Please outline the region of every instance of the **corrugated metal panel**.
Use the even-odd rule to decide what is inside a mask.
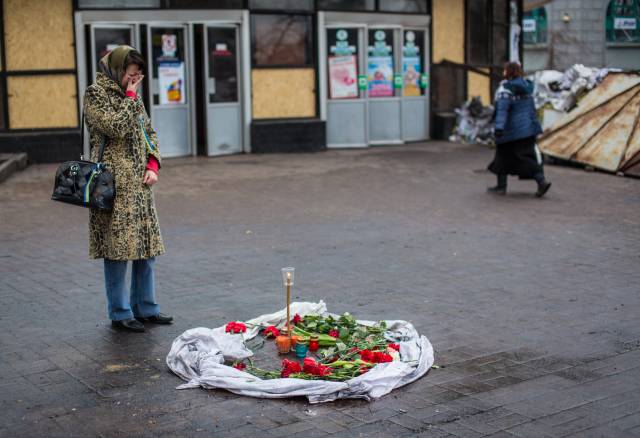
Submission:
[[[629,138],[633,132],[638,112],[640,109],[640,87],[636,87],[634,96],[629,103],[624,106],[616,115],[606,122],[602,129],[587,142],[575,155],[575,160],[581,163],[592,165],[599,168],[613,172],[617,171],[624,158],[625,152]],[[589,113],[581,118],[588,119],[594,113]]]
[[[585,114],[604,104],[611,99],[637,85],[640,84],[640,75],[621,73],[609,73],[599,85],[592,90],[579,101],[578,106],[561,118],[549,129],[548,133],[558,130]]]
[[[635,90],[630,90],[611,99],[605,99],[605,104],[595,108],[582,117],[575,118],[568,124],[560,129],[551,131],[546,135],[541,137],[538,144],[542,152],[555,157],[567,160],[571,158],[616,114],[628,103],[635,94]]]

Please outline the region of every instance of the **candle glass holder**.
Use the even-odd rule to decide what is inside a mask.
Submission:
[[[302,359],[306,357],[308,350],[308,345],[306,342],[298,341],[296,344],[295,351],[296,357]]]

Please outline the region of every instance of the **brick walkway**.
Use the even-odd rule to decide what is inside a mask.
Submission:
[[[112,332],[106,317],[100,262],[86,259],[86,211],[48,201],[55,165],[33,166],[0,185],[0,436],[287,436],[300,431],[305,437],[332,436],[640,436],[640,181],[561,167],[546,168],[554,185],[546,199],[533,199],[533,183],[512,181],[508,197],[494,197],[483,191],[494,179],[483,171],[492,153],[484,148],[433,142],[421,145],[302,155],[248,155],[214,159],[168,160],[155,193],[168,253],[157,262],[159,299],[164,311],[178,318],[172,327],[154,327],[143,335]],[[221,324],[277,310],[282,305],[279,267],[291,265],[297,267],[296,299],[325,300],[333,312],[349,311],[365,319],[407,318],[433,342],[438,366],[422,379],[373,403],[352,400],[313,406],[302,400],[258,400],[213,390],[174,390],[181,381],[167,370],[164,359],[173,339],[188,328]]]

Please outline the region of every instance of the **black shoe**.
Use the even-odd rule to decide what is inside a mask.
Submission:
[[[491,193],[499,195],[506,195],[506,187],[496,186],[492,187],[487,188],[487,190],[490,194]]]
[[[543,196],[544,196],[551,186],[551,182],[545,181],[538,185],[538,188],[535,194],[535,196],[539,198]]]
[[[173,320],[173,317],[160,313],[157,315],[155,315],[147,317],[136,317],[137,320],[141,322],[147,322],[157,324],[172,324]]]
[[[112,320],[112,327],[128,331],[135,332],[145,332],[144,325],[135,319],[129,319],[123,320],[118,321]]]

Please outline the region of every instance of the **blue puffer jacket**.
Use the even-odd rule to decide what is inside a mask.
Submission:
[[[495,131],[502,131],[502,136],[496,135],[496,143],[500,144],[534,136],[540,134],[542,130],[537,117],[532,95],[533,89],[533,83],[523,78],[518,78],[508,81],[503,81],[496,92],[495,101]]]

